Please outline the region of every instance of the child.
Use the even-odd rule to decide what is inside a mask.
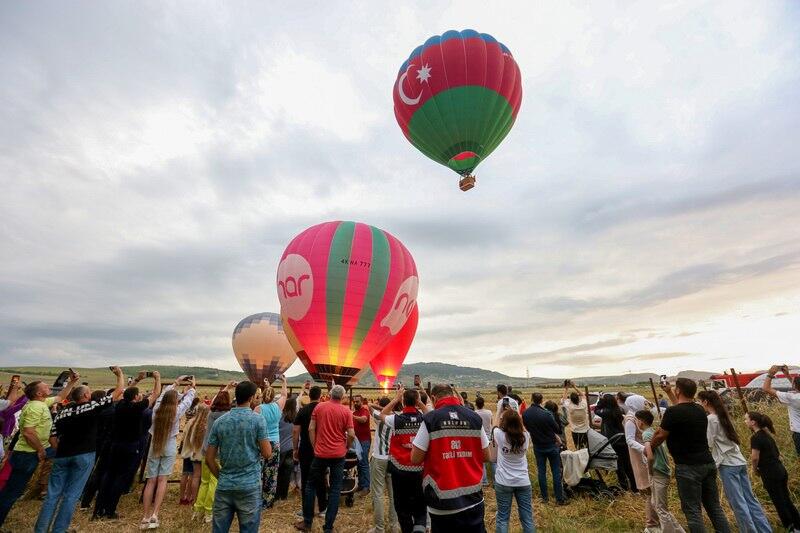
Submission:
[[[685,533],[685,531],[668,509],[668,490],[670,481],[671,471],[664,447],[660,446],[653,452],[648,445],[644,450],[648,461],[651,486],[651,499],[649,503],[654,509],[660,522],[662,533]],[[643,442],[650,442],[655,432],[652,426],[654,418],[652,413],[648,410],[640,410],[635,413],[636,425],[642,433]]]
[[[780,452],[773,436],[775,432],[774,426],[770,417],[764,414],[756,412],[749,412],[746,416],[746,421],[749,428],[753,433],[751,437],[751,459],[753,468],[761,477],[763,485],[773,502],[782,524],[788,531],[792,532],[800,530],[800,514],[792,501],[791,494],[788,488],[788,473],[780,459]]]

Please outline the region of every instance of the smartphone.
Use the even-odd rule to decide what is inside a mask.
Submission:
[[[395,384],[395,389],[399,389],[398,390],[403,387],[403,386],[402,382],[398,381],[396,381]]]
[[[414,377],[414,386],[416,387],[420,387],[421,385],[421,379],[419,374],[415,374]]]
[[[20,375],[12,375],[11,379],[11,383],[18,383],[20,380]]]
[[[74,378],[76,376],[76,372],[71,368],[69,368],[68,371],[70,375],[71,378]]]
[[[502,400],[501,408],[504,410],[507,409],[509,409],[510,405],[510,402],[508,397],[504,397]]]
[[[668,382],[667,375],[661,375],[660,378],[660,383],[662,386],[668,384]]]
[[[153,371],[148,371],[145,373],[145,377],[150,378],[154,377]]]

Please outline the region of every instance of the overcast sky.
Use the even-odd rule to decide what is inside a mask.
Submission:
[[[87,366],[151,362],[237,368],[229,339],[236,322],[250,313],[279,310],[274,283],[279,256],[290,239],[309,225],[336,218],[363,221],[393,232],[414,255],[420,276],[420,327],[407,361],[440,361],[493,369],[513,375],[576,376],[638,371],[754,369],[779,360],[797,364],[800,324],[800,9],[796,2],[645,2],[618,9],[564,2],[487,4],[338,2],[294,3],[291,11],[274,9],[263,2],[95,2],[2,2],[0,14],[0,363]],[[478,187],[465,194],[458,190],[456,174],[422,156],[405,140],[393,116],[391,92],[398,68],[411,50],[432,35],[464,27],[490,33],[510,48],[523,73],[523,100],[517,122],[503,144],[478,169]]]

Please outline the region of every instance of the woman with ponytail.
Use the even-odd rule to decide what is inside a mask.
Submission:
[[[773,502],[782,524],[790,533],[800,531],[800,514],[793,503],[788,487],[788,474],[780,459],[780,452],[773,436],[775,432],[773,423],[769,416],[756,412],[749,412],[746,418],[748,426],[753,432],[751,439],[751,459],[754,469],[760,476],[764,486]]]
[[[753,492],[747,471],[747,462],[740,450],[740,440],[727,409],[718,393],[712,390],[699,391],[697,397],[707,414],[708,421],[707,432],[708,444],[720,475],[725,495],[735,516],[740,531],[759,533],[768,533],[772,531],[763,509]]]
[[[176,388],[180,383],[177,379],[173,384],[165,388],[161,395],[154,405],[152,425],[150,429],[151,439],[145,473],[147,480],[143,495],[144,514],[140,524],[140,530],[155,529],[159,527],[158,513],[167,489],[167,479],[173,470],[177,456],[177,436],[179,432],[179,423],[181,418],[190,407],[195,396],[195,379],[191,377],[183,381],[188,387],[183,395],[179,396]]]
[[[277,492],[277,479],[280,462],[280,420],[288,393],[288,389],[285,376],[282,376],[282,391],[280,396],[275,397],[275,391],[266,380],[263,392],[263,403],[256,409],[266,421],[268,436],[272,449],[272,456],[264,461],[262,475],[262,487],[263,507],[267,509],[273,506]]]

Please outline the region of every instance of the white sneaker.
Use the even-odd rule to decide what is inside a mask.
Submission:
[[[150,518],[148,526],[148,529],[156,529],[160,527],[160,523],[157,517],[155,516],[154,516]]]
[[[212,521],[213,519],[211,514],[205,516],[203,521],[204,521],[205,524],[210,524]]]

